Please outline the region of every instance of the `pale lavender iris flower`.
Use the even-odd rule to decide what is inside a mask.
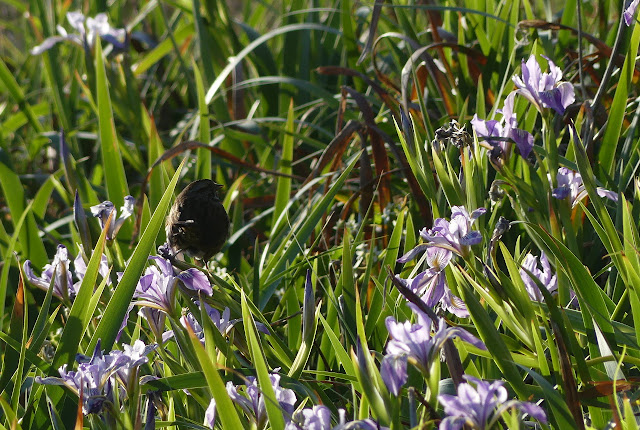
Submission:
[[[125,220],[133,214],[135,199],[131,196],[126,196],[124,199],[124,205],[121,207],[120,216],[116,218],[115,207],[113,203],[109,201],[105,201],[90,208],[93,216],[98,218],[102,230],[104,228],[111,213],[115,212],[108,231],[106,237],[109,241],[113,240],[122,226]]]
[[[74,290],[78,291],[86,273],[87,265],[83,257],[84,250],[80,244],[80,251],[74,260],[74,271],[76,276],[78,280],[74,285]],[[109,268],[108,261],[106,255],[102,254],[101,256],[101,260],[99,264],[98,272],[104,280],[107,277],[107,286],[112,284],[111,279],[108,278],[109,272]]]
[[[472,224],[482,215],[487,212],[485,208],[479,208],[475,210],[469,215],[468,211],[462,206],[453,206],[450,222],[443,218],[436,219],[431,229],[424,228],[420,231],[420,235],[427,243],[419,245],[412,249],[397,260],[398,263],[405,263],[416,258],[424,253],[431,247],[440,247],[454,252],[459,255],[464,257],[468,254],[470,246],[478,244],[482,242],[482,234],[478,231],[472,230]]]
[[[547,60],[549,67],[549,73],[543,73],[535,57],[532,54],[527,61],[522,60],[522,76],[514,76],[513,81],[517,88],[516,92],[522,95],[537,107],[540,112],[544,108],[552,108],[560,115],[564,114],[567,107],[575,101],[575,94],[573,85],[569,82],[561,81],[562,77],[562,71],[548,57],[542,56]]]
[[[385,323],[391,339],[387,345],[384,361],[389,361],[381,368],[381,377],[391,392],[398,393],[400,387],[406,383],[407,376],[402,364],[396,360],[403,360],[408,361],[415,365],[424,375],[428,375],[432,363],[439,355],[440,350],[448,339],[456,337],[480,349],[486,349],[485,345],[479,339],[460,327],[448,327],[444,319],[439,319],[436,329],[431,319],[411,303],[409,305],[417,317],[417,323],[413,325],[410,321],[398,322],[391,316],[386,318]],[[386,358],[391,356],[395,358]]]
[[[234,385],[231,381],[227,382],[226,387],[229,397],[246,413],[247,413],[256,424],[257,428],[263,428],[267,420],[267,416],[264,396],[258,385],[256,378],[252,377],[247,377],[247,383],[244,390],[244,395],[238,391],[239,386]],[[276,399],[284,413],[285,422],[289,422],[292,415],[295,409],[296,396],[293,390],[280,387],[280,375],[276,373],[278,369],[274,369],[274,373],[270,374],[270,379],[275,395]]]
[[[397,276],[395,277],[410,289],[424,301],[426,305],[432,308],[439,304],[444,309],[460,317],[467,317],[469,313],[463,301],[452,293],[446,282],[445,268],[449,263],[453,254],[450,250],[438,247],[430,247],[426,249],[426,259],[429,269],[420,273],[411,279],[403,279]]]
[[[113,28],[109,25],[106,13],[100,13],[93,18],[87,17],[79,11],[67,12],[67,20],[76,33],[68,33],[66,29],[60,25],[57,26],[58,35],[47,38],[40,45],[36,46],[29,51],[33,55],[38,55],[45,51],[50,49],[59,42],[66,41],[71,42],[82,47],[91,48],[94,46],[97,36],[110,43],[116,48],[121,49],[125,47],[126,43],[126,30]]]
[[[241,320],[238,319],[230,320],[230,310],[227,306],[221,315],[218,310],[203,302],[201,305],[197,300],[195,303],[198,306],[204,306],[205,312],[223,336],[227,336],[231,331],[235,324]],[[200,341],[204,344],[205,334],[203,328],[191,312],[190,312],[180,318],[181,322],[184,327],[190,326]]]
[[[527,158],[532,150],[534,143],[533,136],[527,131],[517,128],[517,120],[514,111],[514,101],[516,92],[511,92],[504,101],[503,109],[499,111],[502,115],[501,120],[481,120],[475,113],[471,123],[476,135],[483,138],[494,147],[498,146],[504,155],[508,156],[511,146],[510,141],[515,142],[522,157]]]
[[[558,199],[564,199],[568,197],[573,208],[583,199],[588,195],[583,183],[580,173],[571,170],[565,167],[560,167],[556,176],[558,187],[553,189],[552,196]],[[597,186],[596,192],[601,197],[605,197],[615,202],[618,202],[618,194],[614,192]]]
[[[339,423],[335,426],[331,426],[331,413],[328,407],[323,405],[316,405],[311,408],[305,408],[294,413],[292,420],[287,423],[285,430],[384,430],[389,428],[380,426],[374,421],[370,419],[359,420],[347,422],[345,409],[339,409]]]
[[[478,244],[482,242],[482,237],[479,231],[472,230],[472,224],[482,215],[487,212],[485,208],[479,208],[475,210],[469,215],[468,211],[462,206],[453,206],[450,222],[440,218],[436,219],[432,228],[428,230],[425,228],[420,231],[421,237],[428,242],[428,245],[436,246],[440,246],[451,249],[459,255],[464,256],[468,254],[470,246]]]
[[[400,355],[396,354],[388,354],[382,360],[380,369],[380,373],[384,383],[388,390],[395,396],[399,395],[402,387],[406,382],[408,377],[407,370],[407,357],[403,354]]]
[[[70,260],[67,248],[63,245],[58,245],[57,250],[52,263],[44,266],[40,277],[36,276],[33,271],[30,260],[26,260],[23,265],[24,272],[27,279],[30,283],[46,291],[50,286],[55,268],[55,279],[53,285],[53,295],[62,300],[73,300],[77,292],[72,281],[72,274],[69,267]]]
[[[35,382],[50,385],[63,385],[69,388],[77,395],[81,397],[83,411],[85,415],[102,413],[104,402],[115,402],[114,391],[118,380],[126,387],[131,378],[137,377],[137,370],[140,365],[148,361],[147,355],[157,346],[153,345],[148,346],[138,339],[132,346],[124,345],[124,351],[115,350],[105,355],[101,350],[101,344],[99,340],[91,357],[80,354],[76,356],[78,366],[76,371],[67,371],[67,364],[62,365],[59,369],[60,377],[35,378]]]
[[[508,394],[503,381],[488,382],[468,375],[463,375],[467,382],[459,385],[457,395],[440,394],[437,398],[442,405],[447,416],[440,422],[439,430],[458,430],[464,428],[479,430],[491,429],[499,420],[503,412],[512,409],[517,409],[542,423],[546,424],[547,420],[544,410],[536,404],[514,400],[508,400]]]
[[[172,264],[169,260],[156,256],[149,257],[156,265],[151,265],[145,270],[145,274],[141,277],[134,293],[134,298],[138,299],[135,303],[136,305],[152,307],[171,314],[174,309],[174,304],[175,292],[178,281],[182,281],[187,288],[194,291],[200,291],[209,296],[213,293],[212,287],[207,278],[200,270],[193,268],[175,275]]]
[[[539,268],[538,262],[538,258],[531,254],[527,254],[522,264],[522,268],[520,270],[520,274],[525,285],[528,294],[531,299],[539,302],[543,302],[543,297],[535,282],[527,273],[524,269],[528,270],[531,273],[544,285],[551,294],[557,293],[558,286],[556,274],[552,272],[549,261],[543,251],[540,257],[540,264],[542,269]]]

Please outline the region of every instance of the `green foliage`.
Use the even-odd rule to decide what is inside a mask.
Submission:
[[[295,392],[297,410],[323,404],[330,409],[334,426],[342,408],[349,419],[371,419],[388,428],[436,428],[446,415],[439,393],[455,392],[463,373],[487,380],[505,380],[511,398],[539,403],[550,421],[541,428],[637,428],[637,379],[640,374],[640,181],[640,119],[636,66],[640,26],[620,27],[618,4],[567,2],[562,10],[542,1],[386,2],[227,2],[220,0],[116,2],[6,2],[0,65],[0,311],[0,426],[10,428],[143,427],[148,417],[169,428],[199,427],[212,398],[217,406],[216,428],[282,428],[301,415],[284,411],[281,388]],[[139,309],[148,308],[136,291],[164,239],[163,224],[174,195],[191,181],[207,177],[223,185],[223,202],[232,222],[231,234],[221,253],[204,269],[214,294],[191,290],[175,278],[175,290],[157,328]],[[469,316],[457,316],[442,304],[434,308],[445,327],[460,327],[484,342],[486,350],[459,339],[443,347],[446,362],[434,361],[424,373],[415,357],[409,358],[407,382],[396,396],[387,385],[381,368],[390,340],[387,319],[418,323],[401,287],[428,271],[463,301]],[[137,341],[158,345],[129,386],[122,380],[112,399],[121,409],[83,416],[79,391],[40,383],[40,377],[59,377],[60,365],[76,371],[76,354],[91,354],[98,343],[107,355]],[[563,114],[519,90],[513,108],[517,127],[532,134],[532,155],[524,160],[512,134],[499,141],[485,138],[469,124],[473,117],[499,120],[525,60],[533,54],[548,73],[545,55],[554,61],[575,91],[576,101]],[[455,252],[450,264],[439,267],[423,252],[402,265],[397,258],[428,241],[425,233],[440,218],[450,221],[454,206],[488,211],[468,226],[482,238],[461,250],[446,244],[438,248]],[[74,34],[66,15],[82,6],[87,17],[105,11],[112,28],[127,28],[123,47],[108,38],[89,38],[81,45],[65,39],[38,55],[28,52],[62,27]],[[90,214],[91,207],[108,199],[119,209],[128,194],[136,198],[135,210],[111,240]],[[232,398],[227,385],[246,386],[255,376],[266,414],[261,422]],[[569,197],[556,199],[562,176],[559,167],[582,175]],[[54,290],[59,273],[72,277],[73,294],[62,298]],[[72,270],[53,263],[58,244],[68,248]],[[549,279],[540,279],[537,259],[543,252],[549,260]],[[512,408],[501,417],[505,426],[524,424]],[[228,326],[210,317],[209,310],[228,311]],[[192,267],[188,257],[174,262],[176,274]],[[310,270],[314,294],[305,296],[306,270]],[[618,194],[617,202],[602,197],[604,187]],[[280,387],[272,387],[273,373],[281,375]],[[505,231],[496,230],[503,216],[509,223]],[[51,262],[53,277],[44,277]]]

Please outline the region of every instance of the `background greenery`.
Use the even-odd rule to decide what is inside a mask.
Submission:
[[[418,231],[438,217],[449,217],[452,205],[489,209],[476,225],[485,238],[472,257],[447,268],[448,283],[469,306],[471,318],[448,317],[485,341],[487,352],[456,341],[465,372],[487,379],[505,379],[513,397],[542,400],[553,428],[602,428],[614,424],[636,429],[633,413],[640,358],[640,262],[637,226],[640,210],[637,71],[635,66],[640,30],[636,24],[619,32],[620,2],[565,2],[563,10],[544,0],[407,2],[306,1],[246,2],[232,9],[223,1],[65,2],[3,0],[0,47],[0,221],[2,361],[0,392],[3,425],[39,428],[74,425],[77,399],[63,388],[33,385],[34,375],[53,375],[78,352],[90,353],[98,338],[109,351],[147,259],[164,240],[163,219],[173,195],[193,179],[211,178],[224,185],[224,203],[232,220],[232,236],[209,270],[218,277],[212,304],[231,307],[232,318],[245,317],[228,346],[219,345],[207,358],[195,346],[168,344],[174,363],[155,356],[149,368],[162,380],[142,386],[142,391],[161,388],[169,410],[156,425],[201,423],[214,384],[199,373],[212,374],[216,358],[224,381],[279,367],[299,400],[345,408],[353,418],[373,417],[395,428],[436,426],[438,417],[420,405],[417,422],[406,397],[394,407],[397,417],[387,421],[375,405],[375,393],[382,390],[377,368],[388,337],[384,317],[409,318],[410,312],[390,280],[388,269],[407,278],[413,266],[402,267],[394,261],[419,241]],[[468,156],[451,145],[438,153],[432,146],[435,130],[455,119],[466,125],[473,115],[489,119],[513,87],[511,79],[531,53],[550,56],[575,86],[577,103],[562,117],[542,116],[524,99],[517,102],[518,119],[536,140],[535,156],[529,161],[513,156],[503,172],[497,172],[479,146]],[[38,289],[21,281],[19,268],[28,258],[38,270],[51,260],[60,242],[75,256],[81,242],[89,258],[105,248],[113,273],[126,271],[115,292],[108,287],[87,313],[77,305],[69,311]],[[65,14],[76,9],[90,16],[106,11],[113,26],[127,29],[131,44],[119,53],[104,41],[89,50],[64,42],[36,57],[28,50],[67,25]],[[76,191],[84,211],[106,199],[120,207],[128,193],[137,199],[136,215],[126,221],[113,244],[99,241],[99,224],[88,215],[89,236],[82,235],[73,219]],[[517,268],[527,252],[548,254],[559,280],[560,297],[544,305],[529,301]],[[560,148],[559,164],[581,172],[590,198],[574,207],[550,197],[548,149]],[[301,337],[303,287],[307,269],[312,269],[317,311],[311,340]],[[357,358],[348,354],[362,341],[372,354],[374,388],[363,385]],[[122,342],[142,337],[153,341],[144,322],[132,311]],[[491,254],[488,245],[499,216],[515,222]],[[272,328],[272,336],[248,337],[251,318]],[[617,204],[596,197],[595,185],[621,193]],[[602,95],[591,116],[580,104],[600,90]],[[425,402],[437,408],[436,392],[422,380]],[[488,191],[496,179],[506,194],[491,203]],[[40,353],[43,343],[57,348],[53,363]],[[580,308],[566,308],[570,288],[579,296]],[[493,261],[496,274],[490,281],[482,262]],[[452,383],[446,367],[441,367],[441,387]],[[611,63],[613,78],[602,80]]]

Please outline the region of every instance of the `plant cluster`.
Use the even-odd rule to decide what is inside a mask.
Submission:
[[[395,0],[388,2],[249,2],[233,10],[231,1],[116,2],[5,2],[18,18],[7,24],[0,42],[0,316],[0,424],[13,428],[179,428],[307,430],[366,429],[636,428],[640,355],[640,180],[640,138],[636,57],[640,43],[636,9],[639,2],[567,2],[561,11],[544,2],[441,1],[436,4]],[[163,227],[174,195],[189,182],[203,177],[222,184],[223,203],[231,221],[231,237],[209,264],[172,254]]]

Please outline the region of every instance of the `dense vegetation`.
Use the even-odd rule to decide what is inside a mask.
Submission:
[[[340,2],[240,2],[233,8],[221,0],[161,2],[54,2],[4,0],[0,44],[0,316],[0,425],[9,428],[251,428],[255,429],[438,428],[636,428],[640,355],[640,182],[637,178],[640,157],[637,53],[640,37],[634,2],[562,2],[532,1]],[[231,237],[203,270],[198,261],[174,259],[165,247],[165,218],[176,194],[193,180],[208,177],[223,185],[222,198],[232,223]]]

